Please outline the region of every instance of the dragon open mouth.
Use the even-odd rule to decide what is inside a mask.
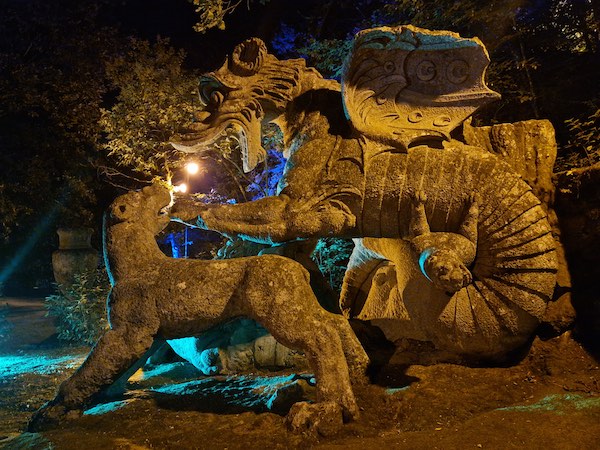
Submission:
[[[248,173],[255,168],[258,163],[264,160],[266,153],[261,144],[261,123],[259,119],[255,118],[247,118],[243,116],[222,120],[220,125],[214,126],[205,123],[195,124],[191,132],[186,132],[172,137],[170,141],[171,145],[177,150],[187,153],[201,153],[206,151],[217,144],[219,141],[228,137],[232,137],[239,143],[242,159],[243,170]],[[200,130],[197,128],[205,128]]]

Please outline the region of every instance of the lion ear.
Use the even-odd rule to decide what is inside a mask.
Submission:
[[[242,76],[249,76],[253,75],[259,71],[267,52],[266,46],[262,40],[258,38],[250,38],[236,46],[231,56],[230,63],[230,69],[234,74]]]

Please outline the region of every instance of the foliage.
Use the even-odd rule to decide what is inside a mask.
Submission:
[[[266,244],[262,244],[238,238],[232,238],[234,239],[227,240],[222,247],[218,249],[215,259],[227,259],[244,257],[255,256],[259,254],[264,249],[270,246]]]
[[[8,0],[3,6],[0,22],[0,144],[2,148],[0,155],[0,191],[2,198],[0,205],[0,232],[7,241],[16,229],[29,225],[39,212],[57,206],[60,225],[88,225],[93,217],[96,186],[91,162],[95,156],[95,144],[99,134],[99,105],[106,90],[101,62],[113,43],[111,31],[94,25],[97,9],[96,2],[85,1],[74,4],[67,0],[53,2]]]
[[[600,109],[598,109],[587,117],[566,119],[566,124],[570,132],[570,139],[565,147],[567,151],[566,154],[558,164],[563,169],[571,168],[580,165],[580,161],[585,161],[589,166],[600,162]]]
[[[60,288],[59,293],[46,297],[47,314],[56,318],[56,323],[59,339],[84,344],[93,344],[108,326],[106,315],[106,302],[110,287],[106,270],[89,270],[75,275],[73,283],[68,286],[63,286],[64,294]]]
[[[196,7],[196,11],[199,15],[199,21],[194,25],[194,30],[200,32],[204,32],[212,28],[217,28],[221,30],[225,30],[225,24],[224,17],[234,11],[237,6],[242,2],[239,0],[233,4],[231,1],[215,0],[190,0]]]
[[[344,276],[350,256],[354,247],[352,240],[339,238],[323,238],[319,240],[311,257],[317,264],[321,272],[328,280],[330,285],[336,292],[340,292]]]
[[[310,38],[304,45],[298,49],[298,52],[303,55],[309,60],[311,65],[316,68],[327,78],[335,79],[340,81],[343,69],[343,63],[349,54],[352,46],[352,40],[348,39],[344,40],[338,39],[329,39],[318,41]]]
[[[272,196],[277,194],[279,181],[282,176],[286,163],[286,159],[280,151],[271,148],[267,152],[267,157],[262,168],[253,171],[251,175],[251,182],[246,189],[252,196],[251,200],[254,200],[268,196]]]
[[[271,41],[271,46],[277,55],[281,58],[286,58],[297,55],[297,49],[296,40],[300,35],[299,31],[285,23],[281,23],[278,31]]]
[[[216,28],[220,30],[225,30],[226,26],[225,21],[225,17],[233,12],[242,2],[242,0],[238,0],[234,2],[230,0],[188,0],[196,6],[195,12],[198,14],[198,21],[194,26],[194,30],[201,33],[204,33],[210,29]],[[246,0],[247,9],[249,9],[252,0]],[[270,0],[258,0],[260,4],[265,4]]]
[[[52,276],[48,255],[55,247],[55,226],[92,226],[99,221],[100,209],[98,199],[102,189],[95,167],[98,158],[97,145],[100,134],[99,120],[101,104],[107,91],[103,62],[109,52],[118,47],[115,30],[98,25],[99,9],[105,0],[58,0],[50,2],[39,0],[5,0],[2,5],[0,21],[0,264],[8,295],[40,295],[39,286],[48,293]]]
[[[118,92],[115,104],[110,109],[102,109],[100,121],[106,136],[106,141],[102,146],[122,169],[132,171],[144,177],[158,177],[170,179],[173,170],[181,166],[183,158],[169,143],[169,138],[191,120],[194,105],[190,101],[196,90],[196,81],[194,75],[182,69],[185,52],[171,48],[168,40],[159,38],[154,44],[135,38],[131,38],[127,47],[122,53],[110,58],[106,66],[108,80]],[[119,175],[109,168],[105,168],[105,174],[112,176]]]
[[[563,51],[579,53],[586,52],[597,52],[600,33],[600,24],[599,19],[600,9],[597,2],[586,0],[574,0],[570,1],[562,0],[537,0],[520,9],[518,16],[518,21],[528,28],[528,39],[535,40],[543,51]]]

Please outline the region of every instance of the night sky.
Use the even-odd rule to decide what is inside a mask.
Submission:
[[[159,35],[169,37],[175,47],[184,49],[187,53],[189,67],[201,70],[210,70],[220,63],[235,45],[249,37],[256,36],[264,40],[268,44],[278,31],[281,23],[292,23],[301,21],[304,17],[314,12],[323,6],[323,2],[318,0],[295,1],[291,0],[270,0],[263,5],[256,1],[250,3],[250,8],[246,8],[246,3],[242,2],[234,12],[226,17],[226,30],[213,29],[203,34],[192,30],[198,15],[194,12],[195,6],[186,0],[123,0],[121,1],[108,1],[109,5],[102,8],[101,20],[112,26],[118,25],[124,34],[130,34],[150,40]],[[356,12],[350,1],[335,2],[339,11],[328,19],[328,23],[322,29],[322,38],[337,30],[343,29],[352,30],[353,20],[348,15]]]

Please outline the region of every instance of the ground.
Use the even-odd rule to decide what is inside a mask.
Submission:
[[[362,415],[359,421],[347,425],[337,434],[325,437],[291,433],[286,429],[284,413],[291,400],[303,394],[311,399],[310,377],[285,373],[263,373],[232,377],[202,377],[188,363],[172,362],[138,372],[130,382],[125,396],[92,406],[84,416],[45,433],[25,433],[26,424],[33,411],[52,397],[58,384],[72,373],[88,352],[89,348],[64,346],[55,340],[51,321],[45,317],[41,301],[0,300],[0,448],[13,449],[226,449],[282,448],[357,449],[383,448],[406,449],[537,449],[600,449],[600,366],[569,333],[546,341],[536,339],[526,357],[516,364],[506,367],[471,368],[447,364],[429,366],[385,367],[374,377],[375,384],[357,392]]]

